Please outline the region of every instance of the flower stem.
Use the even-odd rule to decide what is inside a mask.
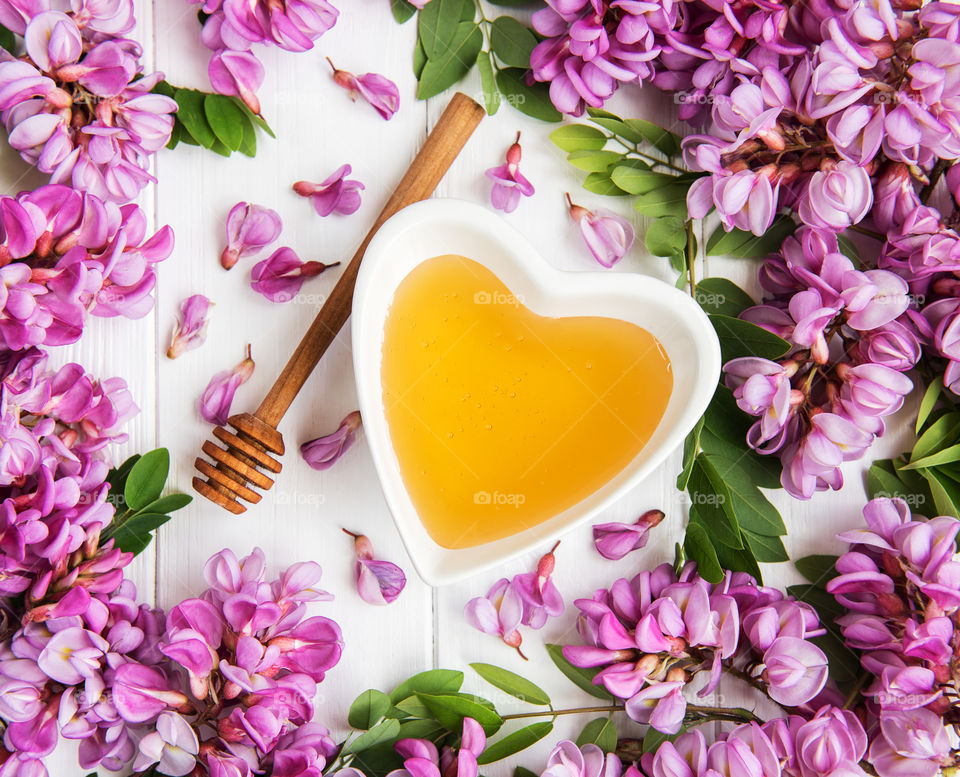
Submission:
[[[696,299],[696,278],[695,274],[696,248],[696,242],[693,230],[693,219],[688,219],[685,225],[687,236],[685,251],[685,256],[688,273],[688,281],[690,288],[690,295]]]
[[[727,721],[740,723],[749,722],[763,723],[764,721],[753,713],[744,708],[718,707],[692,705],[687,704],[687,714],[696,716],[695,722],[720,721]]]
[[[527,713],[515,713],[500,716],[502,720],[522,719],[536,717],[555,717],[561,715],[595,713],[610,713],[624,710],[623,705],[611,704],[609,705],[603,705],[561,709],[540,710]]]

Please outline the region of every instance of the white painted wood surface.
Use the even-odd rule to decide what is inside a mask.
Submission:
[[[254,410],[337,278],[336,269],[306,283],[298,300],[284,305],[270,303],[249,288],[250,259],[227,273],[218,266],[226,214],[235,202],[246,199],[276,209],[284,219],[283,241],[306,259],[347,260],[450,95],[418,103],[411,66],[416,24],[396,25],[386,0],[339,0],[341,20],[309,53],[263,52],[268,77],[259,95],[278,140],[262,137],[256,159],[222,157],[188,146],[159,153],[155,168],[160,183],[145,190],[142,203],[156,225],[172,224],[178,241],[173,256],[160,266],[155,311],[140,321],[92,319],[80,344],[55,352],[55,361],[77,360],[99,375],[126,378],[143,412],[129,425],[130,440],[122,454],[166,445],[172,454],[171,486],[190,493],[193,461],[211,428],[197,414],[195,401],[213,373],[235,365],[249,342],[257,365],[254,378],[237,393],[234,410]],[[177,516],[130,569],[143,598],[168,607],[202,589],[202,565],[211,553],[228,546],[240,554],[262,546],[274,572],[298,560],[314,559],[324,567],[324,586],[336,595],[336,602],[316,608],[341,622],[347,644],[343,659],[321,687],[320,720],[340,734],[345,730],[347,704],[368,686],[388,689],[413,672],[437,666],[467,669],[467,688],[492,698],[503,712],[521,711],[519,703],[485,685],[466,665],[479,660],[508,667],[542,684],[560,707],[591,702],[551,667],[541,643],[576,641],[574,598],[673,557],[674,543],[682,539],[686,505],[674,486],[680,458],[676,451],[654,476],[607,512],[604,520],[630,520],[648,508],[661,507],[668,515],[645,549],[619,562],[604,561],[594,552],[588,526],[563,537],[555,579],[567,601],[567,612],[541,631],[524,633],[528,664],[495,639],[469,629],[462,616],[463,605],[498,578],[533,568],[538,553],[456,586],[432,590],[415,578],[383,501],[363,438],[329,473],[311,471],[296,454],[300,442],[330,431],[356,406],[349,332],[343,331],[280,426],[287,446],[282,476],[260,504],[237,519],[200,498]],[[665,261],[646,254],[642,241],[644,222],[625,202],[589,194],[580,188],[582,176],[546,138],[552,129],[506,106],[485,120],[440,187],[438,194],[488,204],[489,184],[482,171],[499,163],[518,130],[523,131],[523,169],[538,191],[506,218],[528,235],[559,268],[596,269],[564,209],[564,191],[586,206],[614,209],[634,219],[642,239],[613,272],[643,273],[673,281]],[[207,53],[199,39],[195,6],[184,0],[137,0],[138,38],[144,43],[146,68],[162,69],[173,84],[206,88]],[[838,550],[832,535],[857,523],[864,498],[861,463],[847,467],[847,487],[801,504],[778,492],[772,496],[788,523],[787,548],[793,556]],[[340,528],[369,534],[379,554],[410,569],[411,579],[399,601],[383,609],[361,603],[352,582],[352,546]],[[321,219],[290,187],[298,179],[321,180],[344,162],[366,186],[362,208],[352,216]],[[325,55],[345,70],[385,73],[401,87],[402,109],[388,124],[364,103],[353,104],[331,78]],[[163,356],[180,300],[195,292],[215,300],[207,345],[172,362]],[[611,110],[660,122],[675,114],[670,100],[652,89],[628,89],[617,94]],[[40,183],[3,144],[3,191],[11,192]],[[754,263],[713,260],[697,274],[725,274],[756,292]],[[788,564],[766,567],[767,583],[792,583],[799,578]],[[587,719],[561,718],[549,742],[577,732]],[[896,421],[875,451],[878,456],[899,448]],[[545,743],[524,755],[522,763],[539,770],[548,748]],[[80,774],[73,760],[64,757],[51,767],[54,775]],[[720,704],[744,703],[736,688],[723,688]],[[479,97],[475,74],[457,88]],[[484,769],[489,774],[507,773],[503,765]]]

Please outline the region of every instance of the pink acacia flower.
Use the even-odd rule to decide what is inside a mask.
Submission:
[[[522,658],[526,659],[521,649],[522,637],[518,629],[522,622],[524,611],[524,601],[511,580],[504,578],[495,582],[485,596],[479,596],[469,601],[465,607],[464,613],[467,621],[471,626],[487,634],[499,636],[504,643],[516,649]]]
[[[331,468],[339,459],[355,442],[356,434],[362,423],[360,411],[353,411],[344,418],[336,431],[328,435],[311,440],[302,444],[300,448],[301,455],[308,465],[315,469],[322,471]]]
[[[374,73],[369,73],[357,76],[347,71],[337,69],[328,56],[327,60],[333,71],[333,79],[337,85],[347,90],[351,100],[356,101],[358,97],[362,97],[386,120],[391,119],[398,109],[400,100],[399,91],[395,83],[384,76]]]
[[[595,525],[593,529],[593,537],[595,546],[600,555],[607,559],[614,560],[621,559],[631,552],[646,546],[650,529],[658,525],[666,515],[657,509],[644,512],[637,521],[631,524],[614,522]]]
[[[214,53],[208,66],[208,75],[212,88],[220,94],[239,97],[252,113],[260,115],[261,105],[256,93],[263,83],[265,76],[265,70],[259,59],[251,51],[224,49]]]
[[[609,211],[601,209],[591,211],[573,203],[569,194],[566,195],[570,215],[577,224],[588,248],[596,260],[603,266],[609,268],[619,262],[632,246],[635,238],[635,232],[632,225],[625,219]]]
[[[186,352],[200,347],[205,341],[208,322],[208,313],[213,304],[208,298],[200,294],[188,296],[180,305],[180,314],[174,328],[170,345],[167,351],[168,358],[174,359]]]
[[[521,196],[531,197],[535,192],[533,185],[520,173],[519,168],[522,152],[519,142],[521,136],[518,131],[516,141],[509,147],[504,165],[488,169],[485,173],[494,183],[491,193],[492,206],[507,213],[513,212],[519,204]]]
[[[352,168],[348,163],[339,168],[320,184],[313,184],[306,181],[300,181],[294,184],[293,188],[295,192],[301,196],[309,198],[315,210],[320,216],[325,217],[335,213],[346,215],[352,214],[360,207],[361,201],[360,191],[365,188],[361,182],[345,178],[352,172]]]
[[[155,731],[145,736],[138,744],[139,753],[132,767],[139,772],[155,764],[158,772],[173,777],[182,777],[192,772],[196,764],[199,747],[196,733],[187,721],[175,712],[162,712],[157,719]]]
[[[221,265],[226,269],[232,268],[242,256],[256,256],[263,249],[276,241],[282,231],[282,222],[279,215],[273,210],[254,204],[239,202],[231,210],[228,216],[226,226],[227,243],[221,255]]]
[[[305,280],[320,274],[330,267],[337,266],[339,262],[327,264],[317,261],[303,262],[291,248],[283,247],[276,251],[269,257],[254,266],[251,276],[251,287],[272,302],[282,303],[292,300],[300,290]]]
[[[511,583],[524,603],[522,623],[535,629],[541,628],[549,617],[557,617],[564,612],[564,601],[558,589],[551,579],[556,563],[555,552],[560,543],[559,541],[539,561],[535,572],[516,575]]]
[[[358,593],[365,602],[376,605],[383,605],[391,603],[400,595],[406,584],[406,577],[402,569],[392,562],[375,559],[372,544],[365,535],[359,535],[344,529],[344,533],[353,538],[356,557],[355,571]]]
[[[249,343],[246,350],[247,357],[231,370],[219,372],[213,377],[204,391],[199,401],[199,408],[201,416],[210,423],[218,425],[226,425],[234,396],[238,388],[252,377],[255,366],[251,356],[251,349]]]

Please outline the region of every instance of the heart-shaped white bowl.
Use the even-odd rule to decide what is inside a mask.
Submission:
[[[491,211],[464,201],[435,199],[411,205],[388,220],[369,244],[357,280],[352,309],[352,337],[357,388],[365,432],[387,502],[414,565],[425,582],[432,585],[447,584],[472,575],[531,549],[591,518],[649,475],[683,440],[708,406],[719,376],[721,358],[718,339],[706,315],[690,296],[659,280],[637,274],[594,272],[562,272],[550,266],[525,237]],[[449,254],[463,255],[486,266],[535,313],[549,317],[600,316],[623,319],[643,327],[659,339],[671,362],[675,382],[665,413],[649,442],[621,472],[592,495],[550,519],[510,537],[466,549],[447,549],[434,542],[423,526],[403,482],[384,411],[381,378],[382,348],[386,317],[399,283],[418,265],[429,258]]]

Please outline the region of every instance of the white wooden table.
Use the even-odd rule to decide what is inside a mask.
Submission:
[[[218,263],[227,211],[240,199],[275,208],[285,220],[282,239],[305,259],[348,260],[450,95],[417,102],[411,65],[416,23],[395,24],[387,0],[334,0],[342,12],[338,23],[309,53],[262,52],[268,75],[259,97],[278,140],[262,137],[256,159],[235,155],[230,160],[191,146],[160,152],[155,166],[159,184],[145,190],[141,203],[157,226],[170,223],[177,234],[174,255],[160,266],[155,310],[142,320],[91,319],[80,344],[54,351],[54,362],[79,361],[96,375],[125,377],[142,411],[128,426],[130,439],[120,456],[165,445],[172,455],[171,487],[190,493],[193,461],[211,428],[196,413],[196,400],[213,373],[236,365],[249,341],[257,367],[254,376],[237,394],[234,411],[254,410],[337,278],[336,269],[307,282],[296,302],[273,305],[249,288],[250,259],[226,273]],[[567,602],[567,612],[539,632],[524,632],[525,662],[497,640],[467,627],[462,612],[467,599],[485,592],[494,579],[532,569],[539,552],[457,585],[432,590],[416,578],[384,503],[363,437],[330,472],[310,470],[296,452],[300,442],[331,431],[356,404],[348,326],[328,352],[281,425],[287,448],[279,481],[260,503],[238,519],[199,497],[160,531],[158,539],[129,568],[143,599],[167,607],[203,589],[202,566],[211,553],[230,546],[239,556],[260,545],[273,572],[299,560],[314,559],[324,567],[323,584],[337,599],[316,609],[340,622],[347,645],[342,660],[321,687],[320,720],[339,733],[345,732],[347,704],[366,687],[389,689],[409,674],[435,666],[467,669],[466,687],[492,698],[503,712],[520,711],[520,703],[484,684],[466,665],[479,660],[508,667],[542,684],[561,707],[589,701],[551,666],[541,643],[576,641],[574,599],[672,557],[686,520],[684,496],[673,487],[681,458],[675,451],[655,474],[606,513],[604,520],[632,520],[643,510],[659,506],[668,514],[645,549],[619,562],[604,561],[593,549],[588,526],[563,537],[555,579]],[[488,167],[498,164],[519,129],[523,134],[523,169],[538,191],[506,218],[530,237],[558,267],[570,270],[597,269],[565,211],[563,192],[589,207],[606,207],[635,218],[639,244],[612,272],[633,272],[674,280],[665,260],[647,255],[642,244],[644,222],[625,201],[591,195],[580,188],[582,176],[547,139],[552,128],[504,106],[496,116],[486,118],[439,188],[438,195],[489,204]],[[146,69],[162,69],[172,84],[205,88],[208,51],[200,43],[195,6],[184,0],[137,0],[138,38],[144,43]],[[857,523],[864,498],[861,464],[847,467],[847,485],[841,493],[820,494],[807,503],[792,501],[780,490],[772,495],[790,527],[786,545],[792,556],[839,550],[833,534]],[[394,604],[378,609],[360,601],[352,579],[352,545],[340,528],[369,534],[380,557],[396,561],[410,573],[408,587]],[[366,186],[361,209],[352,216],[321,219],[290,187],[295,180],[321,180],[344,162]],[[324,56],[351,72],[381,72],[396,81],[401,91],[401,110],[388,124],[364,103],[353,104],[332,80]],[[172,362],[164,356],[179,302],[197,292],[215,301],[206,345]],[[610,109],[662,123],[675,114],[671,101],[651,88],[621,90]],[[4,144],[2,155],[3,191],[12,192],[41,183]],[[697,275],[725,274],[756,292],[754,262],[728,260],[698,267]],[[539,770],[550,744],[562,735],[575,735],[586,719],[560,718],[554,735],[523,756],[522,763]],[[792,583],[800,579],[791,565],[767,565],[766,583]],[[53,775],[81,774],[72,755],[51,765]],[[479,80],[474,73],[457,88],[479,98]],[[718,704],[740,703],[737,689],[722,687]],[[888,438],[875,448],[878,457],[899,446]],[[485,768],[487,774],[508,773],[502,766]]]

